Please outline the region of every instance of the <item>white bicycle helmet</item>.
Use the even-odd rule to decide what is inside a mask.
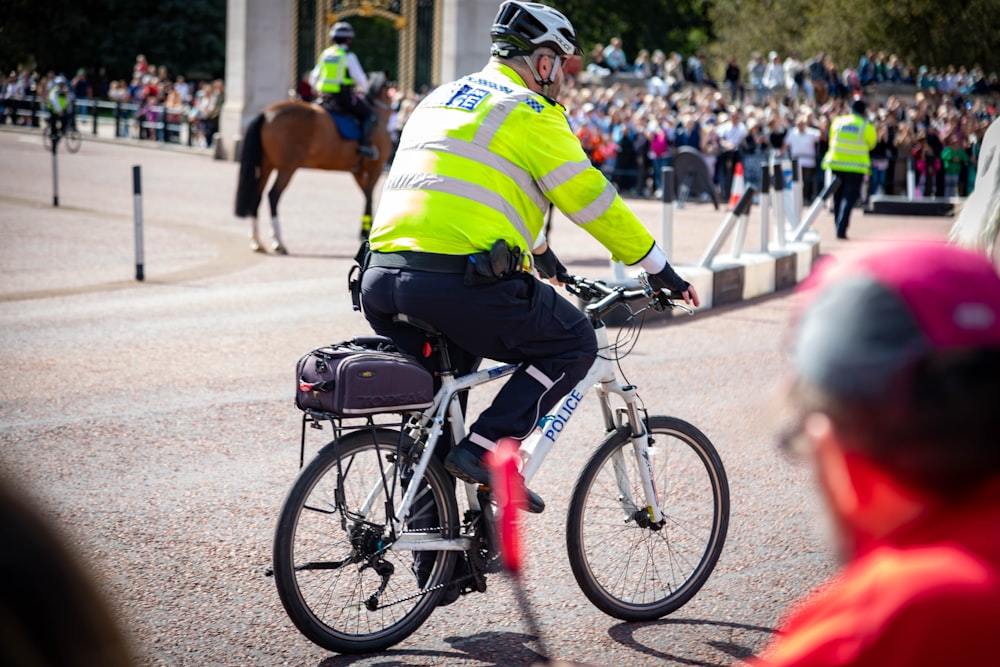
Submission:
[[[331,41],[337,41],[349,39],[353,39],[355,35],[352,25],[346,22],[337,22],[331,27],[330,36]]]
[[[553,49],[557,55],[565,57],[583,54],[575,30],[568,19],[561,12],[540,3],[509,0],[501,4],[491,29],[492,55],[504,58],[530,55],[538,48],[544,46]]]

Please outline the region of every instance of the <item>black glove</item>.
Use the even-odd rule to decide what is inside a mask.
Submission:
[[[679,293],[689,290],[690,284],[678,275],[668,263],[660,272],[648,276],[649,285],[657,292],[664,289]]]
[[[569,275],[566,268],[558,259],[550,247],[547,247],[544,253],[533,256],[535,266],[541,276],[546,279],[554,277],[561,282],[567,282]]]

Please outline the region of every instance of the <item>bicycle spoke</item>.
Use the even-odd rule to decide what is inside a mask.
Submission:
[[[432,610],[456,557],[454,552],[394,550],[391,517],[405,490],[396,473],[396,458],[386,454],[397,451],[398,432],[356,432],[326,448],[302,472],[284,506],[275,538],[275,577],[283,604],[300,631],[320,646],[343,653],[369,652],[389,647],[412,633]],[[452,486],[437,461],[433,461],[403,525],[403,534],[415,532],[449,536],[448,525],[458,525]],[[419,560],[425,572],[422,587],[414,570]]]
[[[664,516],[661,524],[650,524],[644,507],[639,507],[624,521],[622,496],[644,503],[645,496],[640,475],[642,471],[632,451],[632,444],[624,430],[611,436],[588,463],[574,492],[566,531],[574,574],[588,598],[606,613],[625,620],[655,619],[680,607],[696,593],[711,573],[723,545],[728,518],[728,488],[714,449],[695,428],[670,418],[653,418],[649,420],[656,441],[650,453],[660,508]]]

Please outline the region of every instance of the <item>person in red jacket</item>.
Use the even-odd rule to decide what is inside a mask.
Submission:
[[[750,664],[773,667],[839,666],[902,667],[998,664],[1000,627],[1000,316],[1000,277],[984,255],[941,243],[910,240],[879,247],[837,264],[827,260],[803,285],[805,303],[797,317],[792,346],[793,383],[789,398],[797,420],[782,442],[814,462],[818,487],[829,513],[844,567],[835,579],[794,607],[770,646]]]

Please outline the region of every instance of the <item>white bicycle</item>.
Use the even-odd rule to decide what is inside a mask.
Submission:
[[[454,443],[466,434],[459,396],[473,388],[515,373],[517,364],[501,364],[458,377],[451,371],[441,372],[441,387],[426,411],[368,417],[357,425],[330,413],[305,411],[302,434],[303,456],[307,424],[316,429],[329,422],[335,437],[301,470],[280,511],[273,543],[273,571],[279,596],[291,620],[306,637],[323,648],[340,653],[370,653],[388,648],[414,633],[446,596],[486,590],[487,575],[501,570],[493,533],[494,504],[486,487],[463,483],[465,494],[456,493],[456,485],[434,453],[434,446],[450,419]],[[725,543],[730,511],[728,483],[721,459],[709,439],[697,427],[674,417],[649,415],[635,386],[619,378],[621,358],[634,346],[647,309],[683,308],[661,294],[654,294],[645,284],[636,289],[609,286],[601,282],[572,276],[566,287],[581,301],[598,337],[598,358],[588,374],[521,446],[524,480],[527,485],[593,386],[596,390],[605,429],[576,483],[569,506],[566,537],[569,561],[579,586],[594,605],[611,616],[628,621],[654,620],[679,609],[697,593],[713,571]],[[619,306],[628,309],[628,320],[611,346],[603,318]],[[444,369],[452,369],[448,351],[440,335],[429,332]],[[627,304],[637,302],[643,307],[634,312]]]

